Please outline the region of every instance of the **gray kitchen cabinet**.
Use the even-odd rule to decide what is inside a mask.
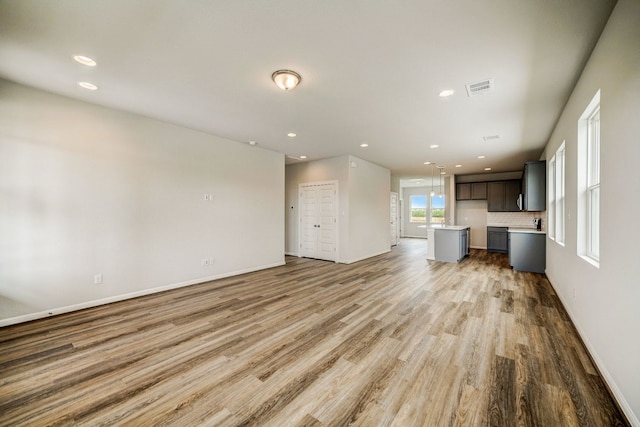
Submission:
[[[456,186],[456,200],[471,200],[471,183],[457,183]]]
[[[443,228],[435,229],[434,237],[435,239],[435,260],[446,262],[460,262],[465,256],[469,255],[469,227],[459,226],[452,226]]]
[[[508,253],[508,227],[503,227],[487,226],[487,251],[489,252]]]
[[[456,200],[487,200],[487,182],[474,182],[472,183],[456,183]]]
[[[546,233],[530,231],[509,230],[509,261],[514,270],[539,273],[544,273],[546,266]]]
[[[517,204],[518,197],[520,193],[520,180],[509,180],[507,181],[502,181],[488,182],[487,201],[487,210],[490,212],[515,212],[520,211]]]
[[[535,162],[527,162],[525,165],[522,180],[522,189],[523,199],[521,208],[525,211],[542,211],[546,210],[546,161],[537,161]]]
[[[474,182],[476,183],[471,183],[471,199],[474,200],[486,200],[487,198],[487,183],[485,182]]]

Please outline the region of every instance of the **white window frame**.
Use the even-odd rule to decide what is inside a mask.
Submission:
[[[556,158],[555,153],[550,160],[548,164],[548,172],[549,192],[548,197],[549,203],[548,212],[548,236],[550,240],[555,240],[555,220],[556,210],[555,187],[555,166]]]
[[[578,121],[578,208],[577,249],[579,257],[598,269],[600,265],[600,185],[600,158],[601,140],[600,117],[600,91],[599,89]]]
[[[565,159],[565,141],[562,142],[555,155],[555,236],[556,242],[564,247],[565,241]]]
[[[592,113],[588,119],[588,127],[587,176],[587,246],[586,255],[594,260],[599,261],[599,237],[600,185],[600,106],[598,105],[596,110]],[[594,211],[597,212],[594,216]]]

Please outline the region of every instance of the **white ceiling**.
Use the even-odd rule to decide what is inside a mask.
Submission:
[[[351,154],[386,167],[399,177],[424,176],[431,172],[426,160],[445,166],[447,173],[465,174],[483,172],[487,166],[494,172],[520,170],[524,161],[537,160],[613,7],[616,0],[402,0],[333,0],[311,1],[289,0],[4,0],[0,2],[0,77],[85,101],[164,120],[244,143],[255,139],[259,146],[294,156],[307,155],[309,160]],[[302,85],[288,93],[277,88],[270,79],[272,72],[286,67],[302,74]],[[464,84],[492,78],[496,88],[483,96],[467,97]],[[99,63],[94,69],[82,66],[71,59],[76,54],[90,56]],[[76,86],[81,79],[95,83],[100,89],[92,93]],[[439,91],[450,88],[456,91],[450,98],[439,98]],[[497,141],[483,142],[487,135],[500,135]],[[297,138],[287,138],[287,132],[297,132]]]

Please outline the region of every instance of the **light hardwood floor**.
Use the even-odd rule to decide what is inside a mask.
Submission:
[[[0,426],[98,425],[345,426],[447,426],[451,425],[596,426],[627,425],[593,366],[553,290],[542,274],[512,272],[504,255],[475,251],[459,265],[426,260],[426,241],[406,239],[390,253],[349,265],[289,257],[285,266],[0,329]]]

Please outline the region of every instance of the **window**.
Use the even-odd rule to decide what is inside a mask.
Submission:
[[[565,143],[564,141],[558,149],[555,155],[555,189],[554,193],[555,199],[555,238],[557,243],[564,245],[565,239]]]
[[[549,191],[548,230],[549,238],[564,246],[565,232],[565,161],[565,142],[563,142],[549,162]]]
[[[547,215],[548,213],[548,236],[551,240],[555,240],[555,219],[556,211],[555,188],[555,166],[556,158],[555,153],[548,164],[548,174],[549,194],[548,192],[549,205]]]
[[[410,223],[426,223],[426,215],[427,211],[426,207],[427,197],[426,195],[410,195]]]
[[[600,205],[599,203],[600,177],[600,111],[599,106],[588,119],[588,127],[587,180],[587,216],[587,256],[599,261],[599,217]]]
[[[599,245],[600,201],[600,91],[598,91],[584,112],[578,122],[578,255],[594,266],[599,267],[600,251]]]
[[[445,197],[443,194],[439,195],[431,195],[430,214],[430,224],[445,224]]]

